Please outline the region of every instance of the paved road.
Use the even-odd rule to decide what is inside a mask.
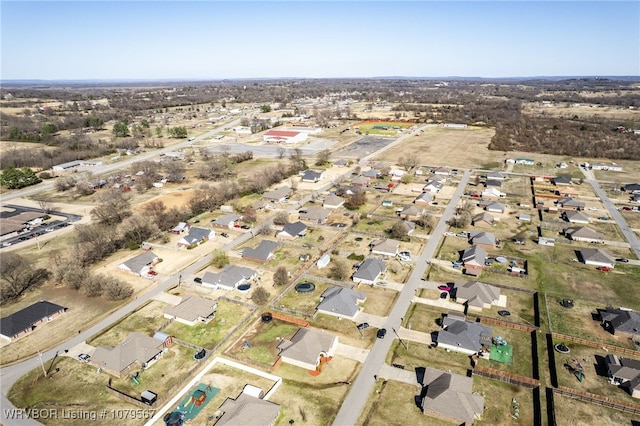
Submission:
[[[394,340],[397,336],[396,332],[400,327],[401,321],[411,304],[416,291],[422,284],[422,278],[428,266],[428,261],[434,256],[439,242],[439,238],[430,238],[427,242],[423,251],[416,262],[416,266],[398,297],[396,303],[386,321],[385,326],[388,331],[388,338],[376,341],[343,403],[333,423],[336,426],[352,425],[356,423],[362,410],[370,396],[375,382],[374,376],[378,375],[385,364],[385,360]],[[471,170],[466,170],[455,192],[431,235],[436,236],[442,236],[448,226],[446,222],[452,216],[471,175]]]

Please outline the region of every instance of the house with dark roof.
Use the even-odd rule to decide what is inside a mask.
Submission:
[[[338,167],[342,167],[346,166],[349,162],[347,159],[341,158],[342,159],[338,159],[333,162],[332,165]]]
[[[572,184],[572,180],[570,177],[566,176],[558,176],[552,178],[552,183],[557,186],[563,186],[570,185]]]
[[[285,239],[290,240],[306,235],[307,225],[299,221],[285,224],[282,230],[277,233],[276,236],[281,239]]]
[[[334,316],[341,318],[345,318],[353,320],[361,309],[361,304],[365,301],[367,297],[365,293],[355,291],[351,289],[337,286],[333,286],[326,289],[321,296],[320,302],[316,309],[319,312]]]
[[[461,257],[464,267],[464,273],[469,275],[478,276],[481,274],[483,269],[485,265],[487,254],[484,248],[480,246],[476,245],[472,245],[464,250]]]
[[[490,201],[486,202],[480,203],[480,206],[484,208],[485,211],[495,213],[504,213],[506,206],[502,203],[494,201]]]
[[[369,258],[360,264],[360,265],[354,274],[353,273],[352,279],[355,283],[373,285],[379,279],[382,274],[386,272],[386,263],[379,259],[373,258]]]
[[[633,193],[640,193],[640,183],[631,183],[629,184],[625,184],[622,188],[623,191]]]
[[[202,278],[202,286],[215,289],[232,290],[236,288],[240,285],[246,283],[254,278],[257,272],[250,268],[227,264],[220,273],[215,273],[208,271],[205,272]]]
[[[399,214],[400,218],[407,220],[417,220],[427,211],[423,206],[415,205],[409,205],[402,210]]]
[[[486,179],[485,184],[485,188],[498,188],[502,187],[502,183],[500,180],[492,179]]]
[[[214,227],[220,228],[233,229],[238,222],[242,219],[242,216],[234,213],[230,213],[223,216],[217,218],[211,221],[211,225]]]
[[[185,296],[177,306],[169,306],[165,308],[163,313],[165,318],[174,320],[190,326],[201,323],[208,323],[214,318],[217,307],[217,302],[213,300],[197,296]]]
[[[215,231],[211,229],[196,227],[190,227],[188,234],[181,238],[176,245],[187,248],[191,248],[196,246],[209,240],[215,238]]]
[[[507,175],[501,172],[491,171],[486,173],[486,179],[497,180],[505,180],[507,177]]]
[[[562,217],[567,221],[571,223],[587,224],[591,221],[588,215],[581,211],[575,210],[567,210],[563,212]]]
[[[571,227],[564,229],[563,234],[568,238],[575,241],[580,241],[594,243],[604,243],[604,235],[601,233],[591,229],[587,227]]]
[[[247,248],[243,249],[242,258],[248,260],[256,262],[265,263],[272,259],[274,256],[276,251],[279,247],[279,243],[272,241],[266,240],[262,240],[256,248]]]
[[[91,363],[102,370],[118,377],[122,377],[140,368],[145,369],[149,367],[160,358],[168,342],[167,340],[161,340],[153,338],[139,332],[131,332],[123,342],[114,347],[107,346],[97,347],[91,359]]]
[[[605,310],[598,310],[604,328],[612,334],[635,339],[640,338],[640,313],[632,310],[620,308],[607,307]]]
[[[313,183],[317,182],[322,179],[323,175],[323,172],[316,171],[312,170],[307,170],[303,172],[301,179],[302,182],[308,182]]]
[[[146,251],[134,257],[129,259],[118,266],[120,270],[144,277],[148,275],[153,265],[158,262],[159,259],[157,255],[151,251]]]
[[[277,348],[280,349],[280,357],[283,362],[309,370],[316,370],[320,363],[322,357],[333,357],[338,343],[339,338],[324,331],[307,328],[300,328],[290,340],[284,339],[278,344]]]
[[[484,411],[484,397],[473,392],[473,378],[427,367],[425,369],[420,403],[422,410],[425,415],[456,424],[472,425],[474,421],[480,419]]]
[[[361,173],[362,176],[372,179],[376,179],[380,176],[380,172],[378,170],[371,168],[373,169],[370,169]]]
[[[496,243],[496,238],[495,234],[491,232],[479,231],[469,231],[468,234],[468,240],[469,244],[482,246],[486,248],[490,248],[495,247]]]
[[[471,355],[484,351],[490,351],[492,343],[492,328],[479,322],[469,321],[465,320],[463,316],[450,313],[443,317],[442,322],[442,329],[438,332],[437,339],[437,345],[442,348]]]
[[[470,310],[479,311],[483,309],[488,309],[492,306],[506,306],[506,296],[501,296],[501,289],[492,285],[480,282],[465,282],[460,284],[456,283],[453,291],[455,294],[456,302],[466,305]]]
[[[217,410],[222,414],[215,423],[216,426],[244,426],[248,425],[255,426],[271,426],[275,424],[280,412],[280,405],[252,395],[244,390],[235,399],[228,397]]]
[[[3,338],[12,342],[31,333],[38,327],[57,318],[65,312],[68,308],[46,301],[39,301],[31,305],[5,317],[0,320],[0,336]]]
[[[292,193],[292,188],[284,186],[275,190],[263,193],[262,198],[265,200],[272,202],[285,203],[287,199]]]
[[[585,203],[569,197],[564,197],[556,200],[556,205],[560,208],[564,210],[584,210],[585,206]]]
[[[591,265],[599,267],[604,267],[615,268],[615,258],[608,252],[600,249],[594,248],[583,248],[578,251],[578,254],[582,262],[587,265]]]
[[[610,383],[628,391],[631,396],[635,398],[640,398],[640,360],[628,358],[620,357],[614,354],[608,354],[605,358],[605,363],[607,367],[608,378]]]

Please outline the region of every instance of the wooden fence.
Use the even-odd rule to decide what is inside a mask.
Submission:
[[[486,367],[480,365],[476,365],[472,372],[473,375],[477,375],[508,383],[526,387],[531,389],[538,388],[540,384],[539,381],[531,378],[510,373]]]
[[[622,354],[632,356],[636,358],[640,358],[640,351],[635,350],[614,345],[610,345],[605,343],[597,342],[592,341],[568,335],[557,333],[552,333],[553,340],[559,340],[573,342],[581,345],[605,350],[606,351],[611,351]]]
[[[480,315],[476,314],[468,314],[466,315],[472,317],[479,318],[482,323],[501,326],[512,329],[526,332],[530,333],[538,330],[539,328],[534,326],[518,323]]]
[[[157,401],[152,405],[147,404],[143,402],[143,401],[116,389],[107,384],[105,387],[106,391],[111,394],[124,401],[137,406],[144,409],[148,409],[152,406],[157,405]]]
[[[303,327],[307,327],[309,326],[309,322],[304,320],[284,315],[277,312],[271,312],[273,318],[299,325]]]
[[[632,404],[620,401],[615,401],[612,399],[607,397],[581,391],[574,390],[560,385],[558,388],[553,388],[553,392],[563,396],[576,399],[601,406],[606,407],[633,414],[640,414],[640,405]]]

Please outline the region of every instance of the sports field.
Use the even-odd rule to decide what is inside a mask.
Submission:
[[[384,121],[373,120],[369,121],[363,121],[352,126],[357,129],[364,135],[374,134],[381,135],[393,135],[415,125],[416,123],[408,122]]]

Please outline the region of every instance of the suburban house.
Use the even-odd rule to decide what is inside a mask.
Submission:
[[[441,191],[444,185],[440,182],[435,180],[434,180],[427,182],[427,184],[423,187],[423,191],[433,193],[437,193]]]
[[[218,273],[214,273],[207,271],[204,274],[202,278],[202,286],[215,289],[232,290],[238,286],[247,282],[255,277],[256,273],[252,268],[237,266],[228,264]]]
[[[472,218],[472,225],[475,226],[480,226],[484,225],[489,226],[493,226],[495,221],[495,220],[494,216],[489,213],[485,211],[476,215]]]
[[[491,171],[486,174],[486,179],[497,180],[505,180],[507,177],[507,175],[501,172],[500,172]]]
[[[31,305],[5,317],[0,320],[0,336],[12,342],[31,333],[39,326],[55,319],[66,312],[67,308],[47,301],[39,301]]]
[[[372,179],[376,179],[380,176],[380,172],[378,170],[371,168],[373,169],[370,169],[361,173],[362,176],[365,177]]]
[[[324,199],[323,203],[323,207],[326,208],[331,209],[335,209],[339,208],[343,206],[345,202],[345,199],[339,196],[335,195],[329,195]]]
[[[307,139],[308,135],[306,132],[302,132],[285,130],[281,130],[271,129],[263,134],[263,142],[268,143],[284,143],[289,144],[298,143],[303,141]]]
[[[243,259],[250,260],[255,262],[266,263],[274,257],[275,253],[279,246],[279,243],[272,241],[266,240],[262,240],[259,245],[255,248],[247,248],[243,249],[242,256]]]
[[[485,189],[481,194],[482,198],[502,198],[506,197],[506,194],[494,187],[492,187]]]
[[[484,210],[488,212],[497,213],[504,213],[505,209],[506,208],[504,204],[499,202],[493,201],[489,201],[491,202],[480,203],[480,206],[483,206]]]
[[[91,359],[91,363],[104,371],[116,376],[121,377],[133,372],[133,370],[140,368],[145,369],[149,367],[161,357],[163,350],[169,342],[168,340],[161,340],[151,337],[139,332],[131,332],[123,342],[114,347],[107,347],[103,346],[96,349]]]
[[[484,397],[473,392],[473,378],[427,367],[425,369],[421,394],[421,407],[424,414],[428,416],[433,417],[455,424],[469,426],[476,420],[480,419],[484,411]]]
[[[563,186],[565,187],[561,187],[556,190],[556,193],[562,197],[567,197],[574,198],[578,196],[580,192],[576,189],[572,187],[568,186]]]
[[[488,309],[495,305],[503,307],[506,306],[506,296],[501,296],[499,288],[492,285],[480,282],[466,282],[459,285],[456,283],[454,290],[455,296],[457,302],[466,305],[469,310],[480,311],[483,309]]]
[[[370,243],[371,253],[384,256],[393,257],[397,256],[399,250],[400,242],[396,240],[384,238],[383,239],[375,240]]]
[[[407,220],[418,220],[426,211],[424,207],[415,205],[410,205],[401,210],[399,214],[400,218]]]
[[[591,229],[587,227],[571,227],[564,229],[563,234],[568,238],[575,241],[580,241],[594,243],[604,243],[604,235],[601,233]]]
[[[487,254],[484,248],[480,246],[476,245],[472,245],[464,250],[462,254],[461,259],[463,263],[465,268],[464,272],[469,275],[477,276],[481,274],[486,260]]]
[[[535,165],[535,161],[534,159],[522,158],[516,158],[515,160],[515,164],[526,165]]]
[[[617,171],[621,172],[623,169],[621,165],[614,163],[592,163],[590,167],[594,170],[611,171]]]
[[[317,182],[322,179],[323,175],[323,172],[320,172],[312,170],[307,170],[303,172],[302,173],[301,181],[304,182],[308,182],[313,183]]]
[[[234,399],[228,397],[217,410],[222,414],[215,423],[216,426],[240,426],[244,425],[261,426],[270,426],[275,424],[280,412],[280,406],[272,402],[262,399],[262,397],[253,395],[253,392],[247,391],[250,385],[246,385],[242,392]]]
[[[329,210],[323,207],[317,206],[311,206],[302,211],[299,214],[300,219],[313,223],[322,224],[326,223],[327,219],[330,214]]]
[[[262,198],[265,200],[272,202],[285,203],[292,192],[291,188],[287,187],[286,185],[275,190],[263,193]]]
[[[308,328],[300,328],[290,340],[283,339],[276,348],[280,349],[280,357],[283,362],[309,370],[316,370],[320,363],[322,358],[333,357],[338,343],[338,337],[322,331]]]
[[[373,258],[369,258],[362,262],[355,273],[353,274],[352,279],[354,282],[359,284],[361,283],[370,285],[374,285],[374,284],[386,270],[386,263],[379,259]]]
[[[490,248],[495,247],[496,243],[496,237],[494,233],[481,231],[472,231],[468,232],[468,242],[473,245],[478,245],[482,246],[486,248]]]
[[[348,165],[349,161],[347,159],[341,158],[342,159],[335,160],[332,164],[332,166],[339,167],[343,167],[347,165]]]
[[[120,270],[144,277],[148,276],[151,269],[154,264],[158,262],[159,259],[157,255],[151,251],[146,251],[134,257],[129,259],[123,263],[117,266]]]
[[[622,388],[627,390],[632,397],[636,398],[640,398],[640,360],[620,357],[614,354],[608,354],[605,358],[605,362],[609,379],[611,384],[618,385]]]
[[[433,172],[434,174],[439,175],[445,176],[449,176],[451,172],[451,169],[447,167],[443,166],[439,167],[437,167]]]
[[[484,351],[490,351],[492,344],[492,328],[479,322],[469,321],[465,320],[464,315],[448,313],[442,320],[442,329],[438,332],[437,339],[437,346],[446,349],[471,355]]]
[[[603,250],[595,248],[583,248],[578,251],[579,256],[584,264],[588,265],[592,265],[600,267],[605,267],[614,268],[615,264],[615,258],[609,253]]]
[[[428,192],[423,192],[415,198],[413,202],[414,204],[419,205],[429,205],[434,200],[434,196],[432,193]]]
[[[404,226],[404,227],[406,230],[407,235],[410,235],[415,231],[416,225],[414,222],[408,220],[404,220],[401,222]]]
[[[188,234],[181,238],[177,243],[178,246],[189,248],[194,247],[215,237],[215,231],[211,229],[202,228],[198,227],[191,227],[188,232]]]
[[[282,230],[275,235],[281,239],[285,239],[289,240],[304,236],[306,235],[307,227],[308,226],[299,221],[285,224]]]
[[[214,227],[220,228],[233,229],[238,222],[242,219],[242,216],[233,213],[229,213],[229,214],[219,217],[211,221],[211,225]]]
[[[353,186],[360,187],[368,187],[370,183],[370,178],[366,176],[356,176],[358,177],[353,178],[351,182],[352,187]]]
[[[571,185],[573,180],[569,177],[565,176],[558,176],[552,178],[552,183],[557,186],[562,186]]]
[[[213,300],[197,296],[185,296],[178,305],[166,307],[164,310],[164,317],[168,319],[173,319],[178,322],[191,326],[200,323],[208,323],[214,318],[217,307],[217,302]]]
[[[170,231],[174,234],[178,235],[188,231],[190,227],[189,223],[184,222],[180,222]]]
[[[502,182],[500,180],[494,179],[486,179],[485,184],[485,188],[499,188],[502,186]]]
[[[631,183],[629,184],[625,184],[622,188],[623,191],[633,193],[640,193],[640,183]]]
[[[341,318],[345,318],[353,320],[360,310],[360,304],[364,302],[367,297],[365,293],[355,291],[351,289],[337,286],[333,286],[326,289],[321,296],[321,300],[317,308],[318,312],[323,313]]]
[[[568,210],[564,211],[562,215],[565,220],[571,223],[588,224],[590,220],[588,215],[581,211],[575,210]]]
[[[574,199],[569,197],[564,197],[556,200],[556,205],[560,208],[564,210],[583,210],[585,207],[585,203]]]
[[[634,339],[640,338],[640,313],[629,309],[608,307],[604,310],[598,310],[601,318],[603,327],[612,334]]]

